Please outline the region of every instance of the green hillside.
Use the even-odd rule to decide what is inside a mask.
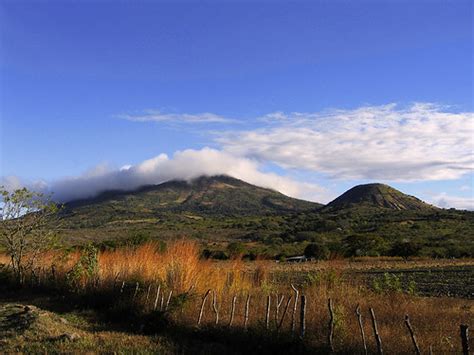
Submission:
[[[182,181],[173,181],[151,186],[146,186],[134,191],[107,191],[94,198],[74,201],[65,204],[62,214],[63,229],[74,241],[87,240],[98,240],[128,237],[138,235],[151,235],[155,237],[166,237],[178,234],[195,236],[205,234],[204,231],[212,230],[214,239],[218,239],[223,235],[234,235],[234,232],[229,233],[228,224],[237,221],[236,225],[244,221],[267,217],[277,217],[286,214],[319,209],[321,204],[291,198],[273,190],[258,187],[228,176],[216,176],[212,177],[201,177],[190,182]],[[224,225],[226,232],[220,231]],[[235,233],[240,234],[237,226]]]
[[[355,186],[319,210],[300,213],[286,220],[286,231],[282,234],[284,243],[290,243],[295,241],[315,243],[328,249],[331,253],[346,256],[362,256],[395,255],[404,256],[415,255],[435,257],[457,257],[474,256],[474,212],[441,209],[428,204],[415,197],[407,195],[387,185],[381,184],[367,184]]]
[[[107,191],[94,198],[69,202],[65,206],[65,211],[70,217],[86,215],[90,219],[97,219],[104,217],[112,219],[116,216],[120,218],[127,217],[153,217],[164,211],[169,212],[182,213],[186,212],[217,216],[215,215],[235,216],[263,214],[279,214],[287,212],[297,212],[317,208],[323,205],[288,197],[276,191],[252,185],[240,180],[226,176],[215,176],[213,177],[201,177],[190,182],[182,181],[171,181],[156,185],[146,186],[134,191]]]
[[[210,255],[228,256],[235,248],[249,255],[259,255],[272,258],[302,254],[308,244],[316,244],[323,247],[328,254],[341,256],[414,255],[437,257],[453,257],[474,256],[474,212],[442,209],[429,205],[414,197],[406,195],[386,185],[374,184],[356,186],[325,206],[284,196],[280,193],[225,176],[202,177],[191,182],[173,181],[154,186],[147,186],[134,191],[108,191],[92,199],[74,201],[67,204],[62,213],[62,239],[68,244],[80,244],[92,241],[98,244],[111,246],[127,243],[138,243],[144,240],[165,240],[177,237],[188,237],[198,239]]]

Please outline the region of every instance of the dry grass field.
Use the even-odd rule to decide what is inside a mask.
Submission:
[[[218,262],[200,259],[199,245],[188,240],[177,240],[162,251],[157,244],[149,243],[138,247],[99,252],[87,249],[68,253],[51,252],[43,256],[37,270],[25,283],[46,290],[54,290],[99,300],[117,313],[132,309],[144,319],[155,316],[179,327],[194,329],[198,327],[198,318],[205,294],[210,291],[204,303],[199,329],[229,337],[235,332],[243,332],[245,324],[246,303],[249,296],[247,333],[257,334],[263,338],[299,339],[300,333],[300,296],[295,311],[295,293],[291,283],[306,300],[304,345],[310,349],[327,350],[330,319],[328,299],[333,303],[334,349],[340,353],[354,353],[363,350],[358,320],[355,311],[358,304],[361,310],[363,327],[369,351],[376,352],[369,307],[374,310],[385,353],[413,353],[413,344],[403,320],[408,314],[420,347],[426,353],[431,346],[434,353],[460,353],[459,324],[473,324],[474,303],[471,299],[439,297],[420,297],[414,292],[405,292],[395,279],[389,278],[375,291],[355,278],[347,277],[350,270],[388,270],[396,268],[433,268],[472,265],[472,260],[437,260],[421,259],[413,261],[398,259],[385,259],[337,260],[322,262],[294,264],[266,261],[244,262],[239,260]],[[302,280],[290,276],[302,272],[307,276]],[[0,263],[8,263],[8,258],[2,257]],[[296,329],[292,336],[293,321]],[[287,280],[281,274],[288,274]],[[216,325],[216,312],[219,319]]]

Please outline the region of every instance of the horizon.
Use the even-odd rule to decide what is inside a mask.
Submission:
[[[147,184],[156,184],[175,179],[188,180],[203,175],[227,175],[304,200],[327,203],[355,185],[381,182],[438,207],[474,210],[474,138],[472,2],[463,0],[451,5],[440,1],[386,2],[364,1],[356,5],[345,2],[205,2],[139,2],[135,3],[3,1],[0,5],[0,87],[2,92],[0,106],[0,184],[11,190],[22,186],[54,194],[59,200],[89,197],[108,189],[131,190]]]

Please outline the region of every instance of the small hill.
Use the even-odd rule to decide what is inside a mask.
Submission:
[[[373,208],[397,210],[402,210],[419,211],[436,209],[435,207],[426,203],[415,197],[403,193],[387,185],[378,183],[373,183],[371,184],[357,185],[346,192],[331,202],[322,209],[324,211],[335,211],[350,208]]]

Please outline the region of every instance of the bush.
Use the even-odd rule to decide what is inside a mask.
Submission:
[[[211,256],[213,259],[222,260],[227,260],[229,259],[229,255],[226,252],[218,250],[219,251],[213,251],[211,255]]]
[[[324,245],[320,244],[312,243],[307,245],[304,251],[304,255],[308,258],[315,258],[320,260],[324,260],[328,259],[330,255],[330,251],[328,247]]]
[[[387,244],[385,240],[377,236],[361,234],[352,235],[344,239],[344,247],[346,256],[379,256],[385,254],[387,251]]]
[[[228,244],[227,248],[230,258],[234,258],[239,257],[245,252],[245,247],[243,243],[237,242],[233,242],[229,244]]]
[[[419,255],[421,249],[421,245],[415,242],[411,241],[399,241],[401,242],[396,242],[392,247],[390,253],[393,256],[400,256],[406,258]]]

